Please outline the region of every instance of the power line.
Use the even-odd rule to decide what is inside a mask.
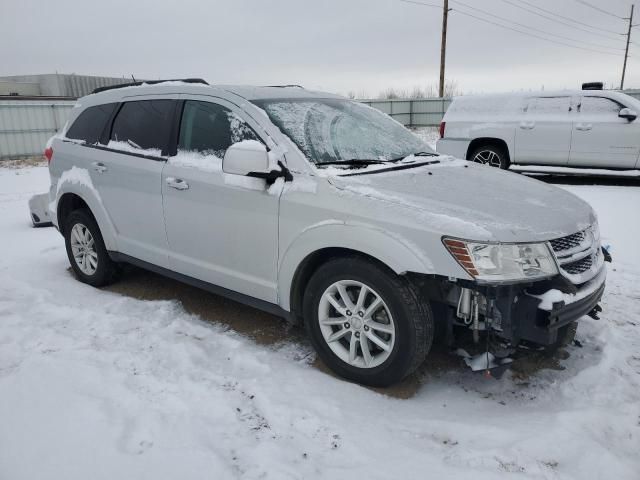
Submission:
[[[581,47],[550,39],[539,35],[524,31],[514,28],[489,20],[485,19],[459,9],[454,9],[454,11],[458,13],[487,23],[520,33],[526,35],[546,41],[552,43],[576,49],[597,53],[606,55],[619,56],[623,56],[620,54]]]
[[[591,8],[600,12],[607,15],[614,17],[618,19],[626,20],[626,18],[622,17],[621,17],[603,9],[584,0],[574,0],[577,2]]]
[[[625,49],[621,47],[613,47],[595,43],[587,42],[577,39],[557,34],[533,27],[529,25],[523,24],[481,9],[474,7],[459,0],[451,0],[455,3],[462,5],[466,8],[479,12],[490,17],[499,19],[508,23],[515,25],[547,35],[553,36],[562,39],[580,44],[590,45],[594,47],[615,50],[624,51]]]
[[[575,20],[574,18],[565,16],[547,9],[541,7],[526,0],[516,0],[520,3],[528,5],[528,6],[544,12],[549,14],[575,23],[592,29],[599,30],[616,35],[623,35],[623,34],[594,25],[589,24],[581,21]]]
[[[408,3],[425,6],[428,7],[432,7],[441,9],[443,5],[439,5],[421,2],[410,0],[400,0],[401,2]]]
[[[515,3],[509,0],[500,0],[514,7],[519,8],[533,14],[541,17],[572,28],[595,35],[597,35],[611,40],[612,39],[609,35],[605,35],[601,33],[588,30],[571,24],[550,16],[543,14],[531,9]],[[596,27],[571,19],[573,21],[582,25],[588,26],[590,28],[596,28],[605,32],[616,35],[621,36],[625,34],[623,34]],[[533,6],[535,8],[541,8],[536,6],[527,3],[527,5]],[[570,18],[568,17],[561,17],[564,18]]]

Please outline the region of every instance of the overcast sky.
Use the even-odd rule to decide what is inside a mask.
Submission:
[[[374,96],[388,87],[403,88],[438,84],[442,10],[394,0],[121,0],[0,0],[0,75],[11,75],[56,72],[146,78],[203,77],[212,83],[278,84],[293,83],[327,91]],[[627,23],[573,0],[451,0],[447,53],[447,78],[455,81],[464,93],[567,88],[576,88],[584,81],[602,81],[617,86],[620,81]],[[638,46],[632,45],[625,86],[640,88],[640,26],[634,30]],[[497,15],[511,21],[511,26],[531,33],[560,42],[608,53],[582,50],[545,41],[472,18],[462,12],[505,24]],[[589,0],[591,4],[621,17],[629,16],[630,0]],[[512,5],[516,4],[576,27],[565,26]],[[583,25],[528,7],[528,3],[575,20]],[[415,0],[440,5],[443,0]]]

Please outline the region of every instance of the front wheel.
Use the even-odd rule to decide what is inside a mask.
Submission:
[[[510,165],[508,155],[503,148],[493,145],[486,145],[475,149],[468,158],[474,162],[502,169],[508,169]]]
[[[397,382],[415,370],[424,360],[430,348],[433,337],[433,320],[428,303],[422,301],[418,293],[407,280],[370,261],[356,257],[330,260],[316,271],[310,280],[305,293],[304,302],[305,325],[311,340],[318,354],[328,367],[341,376],[361,384],[385,387]]]

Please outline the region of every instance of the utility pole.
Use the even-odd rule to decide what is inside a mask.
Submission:
[[[442,33],[441,42],[440,72],[439,85],[439,97],[442,98],[444,97],[445,77],[445,67],[446,47],[447,27],[449,7],[448,6],[448,0],[444,0],[443,7]],[[625,57],[625,66],[626,64],[626,55]],[[623,72],[623,80],[624,78],[624,70]],[[627,42],[627,49],[628,47],[628,40]],[[632,13],[633,11],[633,5],[632,7]]]
[[[621,91],[624,87],[624,84],[626,69],[628,54],[629,47],[631,34],[632,24],[633,18],[634,6],[632,3],[631,8],[627,37],[625,52],[623,67],[620,88]]]

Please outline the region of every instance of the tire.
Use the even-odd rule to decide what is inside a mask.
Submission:
[[[117,264],[110,259],[98,226],[93,216],[88,210],[80,209],[70,213],[65,221],[64,233],[67,255],[72,268],[77,279],[84,283],[97,287],[108,285],[114,281],[118,271]],[[74,250],[86,253],[80,254],[79,258],[84,257],[84,264],[74,256]],[[89,234],[83,237],[82,232],[86,230]]]
[[[329,260],[312,275],[306,288],[303,303],[305,327],[313,345],[322,361],[338,375],[360,384],[379,387],[386,387],[399,381],[414,371],[424,360],[432,344],[434,331],[434,322],[429,304],[422,300],[415,288],[405,279],[368,260],[356,256]],[[361,308],[356,308],[362,284],[367,288]],[[328,299],[330,295],[342,309],[341,314]],[[387,346],[386,351],[371,340],[372,336]],[[350,306],[343,299],[340,290],[348,296]],[[339,340],[328,341],[332,335],[341,336]],[[352,342],[356,345],[352,356]],[[376,306],[376,298],[382,300]],[[334,322],[331,326],[324,322]],[[354,307],[352,311],[345,307]]]
[[[509,168],[510,164],[508,154],[503,147],[495,145],[483,145],[473,150],[468,159],[473,162],[487,165],[505,170]]]

